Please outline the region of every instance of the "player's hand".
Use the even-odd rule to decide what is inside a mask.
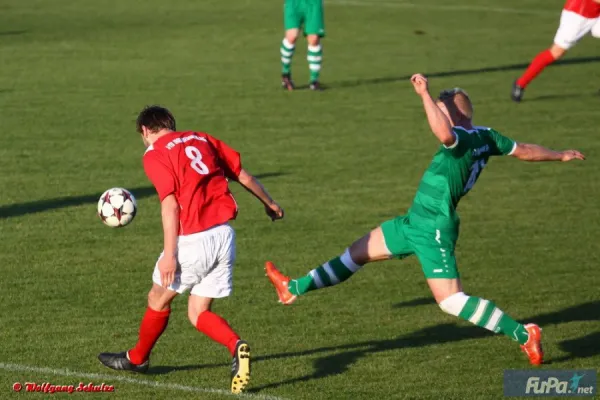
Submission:
[[[163,255],[158,262],[158,268],[160,275],[162,287],[167,288],[174,282],[175,275],[177,264],[176,258],[173,254],[172,256]]]
[[[269,205],[265,205],[265,211],[266,213],[271,219],[273,221],[284,218],[284,210],[275,202],[273,202]]]
[[[576,159],[581,160],[585,160],[585,156],[580,152],[575,150],[567,150],[562,152],[561,162],[565,162],[570,161]]]
[[[414,74],[411,78],[411,83],[412,83],[416,93],[421,96],[429,92],[428,85],[428,81],[426,77],[421,74]]]

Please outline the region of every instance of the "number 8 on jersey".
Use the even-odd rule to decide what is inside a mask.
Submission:
[[[185,153],[187,157],[191,160],[191,167],[197,172],[202,175],[205,175],[209,173],[208,167],[202,161],[202,155],[199,149],[193,146],[187,146],[185,149]]]

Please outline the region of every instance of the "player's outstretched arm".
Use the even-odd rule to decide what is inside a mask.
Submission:
[[[242,169],[238,177],[238,181],[243,187],[249,191],[265,205],[265,211],[272,221],[283,218],[284,212],[282,208],[273,200],[264,187],[253,175],[249,174],[246,170]]]
[[[577,150],[554,151],[539,145],[522,143],[517,143],[515,150],[511,155],[523,161],[560,161],[564,162],[576,159],[581,160],[585,160],[585,156]]]
[[[417,94],[421,97],[430,127],[432,131],[435,135],[445,146],[449,147],[455,144],[457,139],[452,130],[452,127],[447,117],[437,105],[429,92],[427,79],[422,74],[416,74],[411,77],[411,82]]]

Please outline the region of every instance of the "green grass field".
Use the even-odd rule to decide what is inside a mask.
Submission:
[[[598,41],[587,37],[567,55],[566,63],[549,68],[526,92],[526,101],[517,106],[508,99],[510,85],[536,53],[551,44],[563,1],[414,0],[411,4],[392,0],[326,0],[327,33],[322,80],[330,89],[318,94],[303,89],[290,94],[279,90],[279,44],[282,37],[282,0],[180,0],[176,2],[121,0],[4,0],[0,5],[0,101],[2,132],[0,151],[0,299],[0,359],[0,399],[34,395],[12,392],[13,381],[75,384],[79,381],[114,384],[117,392],[96,397],[126,399],[221,399],[227,396],[230,360],[226,350],[198,333],[187,321],[185,298],[176,299],[170,325],[154,351],[149,376],[122,374],[103,368],[96,359],[98,352],[125,350],[134,344],[162,239],[158,200],[141,167],[143,147],[133,124],[138,111],[146,104],[159,103],[173,109],[180,129],[208,131],[241,151],[245,167],[259,177],[286,210],[286,220],[271,224],[255,199],[233,184],[240,208],[234,295],[214,306],[252,346],[255,359],[250,399],[501,399],[503,370],[530,368],[515,342],[491,334],[442,313],[432,301],[416,258],[370,265],[344,285],[307,295],[291,307],[281,307],[261,268],[269,258],[294,277],[342,252],[351,242],[382,221],[407,211],[420,176],[438,145],[427,127],[422,107],[407,78],[414,72],[428,73],[433,92],[458,85],[467,89],[475,102],[477,124],[490,125],[516,139],[583,151],[589,157],[585,163],[525,164],[512,159],[494,159],[460,208],[462,223],[458,254],[465,292],[491,299],[518,320],[538,322],[544,329],[547,369],[596,368],[600,363],[600,314],[598,256],[600,141],[598,128],[600,75]],[[98,194],[115,185],[129,188],[138,198],[138,215],[132,225],[120,230],[105,228],[95,215]],[[305,41],[301,41],[293,64],[296,84],[306,84]]]

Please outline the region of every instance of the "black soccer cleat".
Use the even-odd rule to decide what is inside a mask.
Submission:
[[[282,74],[282,76],[281,85],[283,89],[289,91],[293,91],[295,88],[295,86],[291,78],[291,75],[289,74]]]
[[[309,89],[313,91],[322,91],[323,89],[321,85],[318,81],[312,81],[309,85]]]
[[[148,370],[149,366],[149,360],[140,365],[134,364],[127,358],[127,352],[123,352],[121,353],[102,353],[98,355],[98,359],[103,365],[107,367],[115,370],[119,370],[130,371],[140,373],[144,373]]]
[[[516,102],[521,102],[522,98],[524,94],[524,88],[520,87],[517,83],[517,81],[516,80],[513,84],[511,94],[511,99]]]
[[[235,353],[232,362],[231,387],[232,393],[237,394],[242,393],[245,388],[248,384],[250,379],[250,348],[247,342],[239,340],[236,345]]]

